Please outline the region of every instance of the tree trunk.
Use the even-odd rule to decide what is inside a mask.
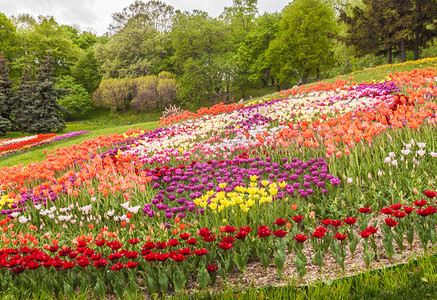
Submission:
[[[309,72],[308,70],[304,70],[303,72],[302,81],[303,84],[307,84],[309,79]]]
[[[226,103],[229,103],[229,86],[227,83],[226,88]]]
[[[387,51],[387,63],[390,64],[392,63],[392,50],[390,46],[389,49]]]
[[[419,59],[420,51],[420,34],[418,30],[417,29],[415,33],[414,48],[414,60],[418,60]]]
[[[401,43],[400,47],[401,55],[400,53],[401,57],[401,62],[405,62],[406,60],[406,49],[405,38],[401,38],[400,44]]]
[[[320,78],[320,73],[319,68],[317,68],[317,72],[316,79],[319,80]]]

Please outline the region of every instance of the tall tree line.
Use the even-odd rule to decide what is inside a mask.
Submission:
[[[362,2],[352,4],[348,1],[338,6],[339,14],[339,21],[347,26],[346,34],[338,38],[354,48],[356,55],[363,55],[371,53],[376,54],[386,54],[388,63],[392,62],[393,53],[399,53],[401,63],[405,62],[407,49],[413,51],[415,60],[419,59],[421,49],[425,48],[429,42],[437,36],[437,0],[362,0]]]

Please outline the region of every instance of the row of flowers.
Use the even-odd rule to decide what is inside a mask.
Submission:
[[[6,155],[12,150],[16,150],[42,141],[47,140],[57,135],[52,133],[51,133],[49,134],[40,134],[13,139],[3,140],[0,143],[0,154],[1,156]]]
[[[54,142],[79,136],[91,132],[89,131],[78,131],[74,132],[71,132],[61,135],[56,136],[55,134],[40,135],[30,138],[29,137],[19,138],[22,140],[19,142],[15,140],[7,145],[8,149],[4,148],[0,148],[0,156],[6,156],[15,153],[17,153],[29,150],[29,149],[52,143]]]
[[[36,246],[42,242],[30,234],[17,233],[13,230],[18,220],[6,218],[0,222],[3,227],[3,235],[0,241],[6,245],[0,250],[0,265],[3,270],[9,269],[10,273],[16,275],[22,273],[24,277],[38,269],[70,270],[75,273],[80,272],[95,272],[102,269],[100,281],[109,278],[108,271],[118,272],[122,270],[137,269],[142,270],[145,277],[152,284],[148,284],[148,289],[152,293],[159,288],[164,291],[170,288],[180,290],[190,281],[196,281],[202,287],[214,282],[218,273],[224,281],[235,266],[242,273],[246,272],[247,263],[255,257],[266,270],[273,263],[280,278],[285,267],[286,256],[291,255],[299,276],[303,277],[306,272],[306,266],[310,263],[304,253],[306,248],[311,249],[313,263],[322,268],[324,256],[329,253],[344,271],[346,255],[354,255],[360,240],[366,265],[370,266],[372,260],[381,255],[375,244],[381,239],[385,250],[384,255],[391,260],[395,253],[395,244],[401,252],[405,248],[404,238],[411,246],[416,235],[424,250],[437,242],[436,233],[436,206],[429,205],[437,195],[436,191],[425,191],[428,200],[423,199],[415,201],[410,205],[400,203],[385,207],[379,213],[387,215],[381,220],[380,227],[376,227],[377,222],[369,223],[376,216],[370,207],[363,207],[358,210],[360,216],[335,220],[327,219],[316,221],[309,216],[295,215],[289,218],[278,218],[269,225],[259,225],[256,230],[248,226],[237,227],[230,225],[211,228],[181,223],[177,220],[176,228],[164,239],[158,235],[153,238],[149,236],[140,238],[134,237],[141,232],[135,232],[119,237],[117,233],[104,228],[96,235],[91,233],[77,237],[69,241],[56,238],[52,239],[50,234],[45,234],[43,238],[49,242],[40,247]],[[63,275],[65,283],[75,288],[70,276]],[[167,283],[162,283],[164,276]]]

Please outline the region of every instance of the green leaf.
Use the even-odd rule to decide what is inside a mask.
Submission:
[[[321,268],[323,264],[323,250],[317,250],[313,258],[313,261]]]
[[[298,275],[302,278],[306,273],[306,267],[305,269],[306,264],[302,261],[299,255],[296,255],[295,259],[294,257],[294,262],[296,266],[296,271],[297,269]]]
[[[225,281],[228,279],[226,278],[227,272],[225,267],[221,267],[223,266],[219,263],[217,264],[219,273],[223,280]]]
[[[173,278],[174,290],[177,292],[181,291],[184,287],[186,282],[186,278],[184,274],[183,274],[181,270],[178,270],[176,274],[175,274]]]
[[[404,249],[403,240],[403,236],[401,235],[395,234],[394,237],[394,239],[396,243],[402,252]]]
[[[158,283],[150,276],[149,275],[145,281],[146,282],[146,286],[150,294],[153,294],[158,288]]]
[[[246,269],[246,265],[249,257],[249,253],[245,253],[244,255],[240,255],[239,253],[236,253],[235,257],[234,255],[234,260],[239,270],[243,273],[245,273]]]
[[[371,262],[373,258],[373,254],[366,248],[364,250],[364,257],[367,268],[369,268]]]
[[[120,280],[115,280],[113,286],[113,290],[116,295],[119,299],[122,299],[123,297],[124,291],[123,286]]]
[[[261,263],[261,264],[265,269],[269,266],[271,262],[269,256],[265,253],[263,252],[260,257]]]
[[[414,235],[414,227],[412,226],[410,226],[407,232],[406,236],[407,242],[411,245],[413,243]]]
[[[429,235],[428,233],[429,239],[432,243],[433,244],[437,243],[436,242],[436,236],[435,227],[433,228],[429,228]]]
[[[356,249],[357,249],[358,243],[360,240],[358,238],[354,238],[350,244],[349,245],[349,250],[350,250],[352,254],[354,254]]]
[[[280,250],[279,249],[274,258],[274,263],[276,267],[280,270],[282,270],[284,268],[285,260],[285,255],[284,251]]]
[[[303,254],[301,250],[297,250],[296,253],[296,254],[305,266],[307,263],[307,257]]]
[[[201,268],[199,272],[198,273],[197,278],[197,282],[202,288],[206,288],[210,280],[210,277],[207,270],[205,268]]]
[[[168,281],[167,274],[163,272],[160,272],[159,275],[158,279],[160,287],[161,287],[162,291],[166,292],[168,289]]]
[[[95,296],[100,297],[104,297],[106,293],[107,289],[107,288],[104,282],[99,278],[98,277],[96,284],[94,288],[94,292]]]
[[[130,280],[126,286],[126,293],[129,299],[135,299],[137,298],[138,288],[137,283],[133,280]]]
[[[75,296],[75,292],[70,284],[66,283],[64,283],[64,294],[70,296],[68,297],[73,298]]]
[[[330,252],[331,254],[342,269],[344,271],[345,268],[344,263],[344,256],[343,256],[338,253],[336,253],[332,251]]]

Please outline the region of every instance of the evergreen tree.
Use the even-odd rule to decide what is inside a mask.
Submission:
[[[0,52],[0,135],[4,135],[8,131],[11,129],[10,114],[10,108],[12,96],[11,88],[12,86],[12,82],[9,78],[9,68],[5,58],[3,52]]]
[[[65,90],[54,88],[55,79],[52,70],[49,55],[46,60],[37,71],[37,76],[35,82],[30,81],[30,72],[24,72],[22,81],[17,91],[16,99],[14,105],[13,115],[15,124],[22,130],[28,132],[48,132],[59,131],[65,128],[65,123],[61,116],[61,109],[56,103],[57,99],[61,97],[65,94]]]
[[[388,63],[392,63],[392,54],[393,50],[399,50],[401,62],[406,61],[406,52],[407,48],[414,49],[414,58],[418,60],[419,56],[420,48],[425,46],[436,35],[437,21],[437,1],[421,0],[363,0],[363,8],[356,6],[352,8],[352,14],[347,14],[344,10],[340,12],[340,21],[345,23],[348,28],[346,34],[343,39],[347,44],[353,46],[355,50],[355,54],[359,56],[371,53],[377,54],[387,53],[387,59]]]
[[[420,48],[426,47],[427,43],[434,38],[437,34],[437,1],[421,0],[412,0],[411,27],[413,38],[414,61],[415,60],[419,59]]]
[[[24,129],[23,125],[27,124],[27,117],[28,119],[27,109],[32,110],[37,94],[35,88],[35,84],[32,80],[32,72],[30,68],[28,69],[24,68],[22,72],[22,76],[20,80],[20,84],[15,91],[15,94],[12,100],[11,111],[10,115],[12,122],[12,130],[20,130]]]

